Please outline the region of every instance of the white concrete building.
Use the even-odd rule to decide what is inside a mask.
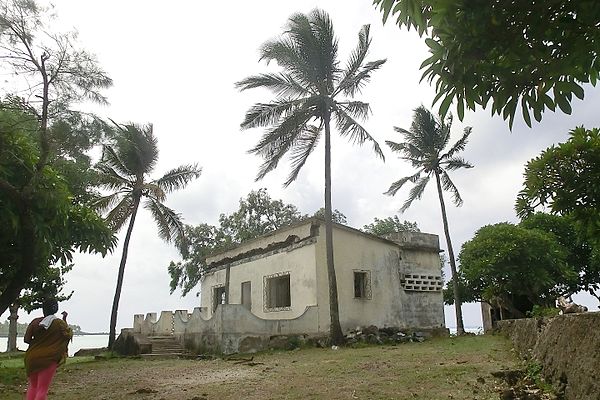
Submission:
[[[312,218],[244,243],[233,249],[212,255],[207,261],[208,271],[201,280],[201,314],[210,320],[220,304],[241,304],[260,320],[301,320],[308,310],[317,316],[301,323],[306,333],[328,333],[330,324],[328,283],[325,240],[325,222],[316,218]],[[337,278],[340,321],[343,330],[347,331],[359,326],[397,327],[405,329],[435,329],[444,327],[442,288],[438,235],[404,232],[385,239],[339,224],[334,224],[333,233],[335,271]]]
[[[154,352],[151,337],[169,338],[195,353],[212,352],[228,353],[253,351],[273,347],[274,343],[289,336],[327,336],[330,328],[329,300],[324,221],[316,218],[311,218],[293,225],[241,244],[233,249],[212,255],[207,261],[207,271],[201,280],[201,305],[189,314],[187,310],[163,311],[158,319],[156,313],[134,316],[133,328],[122,330],[118,343],[137,343],[124,353]],[[333,224],[334,257],[338,291],[339,313],[342,330],[347,332],[357,327],[374,326],[443,333],[444,327],[443,299],[438,237],[432,234],[403,232],[384,239],[340,224]]]

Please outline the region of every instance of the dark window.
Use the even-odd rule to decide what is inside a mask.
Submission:
[[[269,278],[266,281],[266,308],[272,309],[275,308],[285,308],[291,306],[290,283],[290,274]]]
[[[219,304],[225,304],[225,288],[226,287],[222,286],[221,287],[217,287],[213,289],[213,312],[214,312]]]
[[[251,283],[252,282],[248,281],[246,282],[242,282],[241,287],[241,303],[249,310],[251,310],[252,299],[251,298]]]
[[[369,271],[354,271],[354,298],[369,299],[371,298],[370,280]]]

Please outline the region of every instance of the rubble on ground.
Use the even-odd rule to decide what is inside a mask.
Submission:
[[[389,327],[379,328],[373,325],[365,327],[358,327],[351,331],[345,336],[346,344],[351,345],[358,343],[377,344],[375,345],[404,343],[417,342],[422,342],[431,336],[429,333],[420,331],[401,330],[400,328]]]

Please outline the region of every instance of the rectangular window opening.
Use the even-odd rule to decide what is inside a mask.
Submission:
[[[221,286],[219,287],[215,287],[213,290],[213,312],[214,312],[219,304],[225,304],[225,286]]]
[[[370,299],[371,297],[370,279],[370,275],[368,271],[354,271],[354,297],[361,299]]]
[[[290,274],[283,275],[269,278],[266,279],[266,308],[270,309],[287,308],[291,307]]]

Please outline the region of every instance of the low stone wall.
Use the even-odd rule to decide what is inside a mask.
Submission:
[[[522,357],[539,362],[543,367],[543,373],[546,380],[567,400],[583,400],[600,399],[600,312],[591,312],[583,314],[571,314],[550,318],[538,318],[498,321],[498,329],[512,340],[514,347]]]
[[[198,353],[211,352],[229,354],[239,352],[252,352],[267,349],[276,337],[295,336],[319,336],[318,311],[315,306],[307,307],[302,315],[295,319],[277,320],[270,320],[259,318],[253,314],[242,305],[231,304],[218,306],[210,319],[206,318],[206,310],[201,308],[195,308],[191,314],[184,310],[161,312],[160,318],[156,320],[156,313],[148,313],[145,319],[143,315],[134,315],[134,325],[130,333],[145,336],[155,336],[174,335],[188,350]]]

